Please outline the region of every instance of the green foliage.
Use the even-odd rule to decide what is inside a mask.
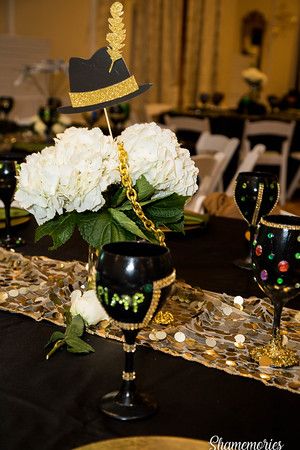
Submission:
[[[46,347],[54,343],[54,345],[48,354],[47,353],[46,359],[49,359],[52,354],[59,348],[66,345],[68,352],[75,353],[87,353],[94,352],[94,348],[81,339],[82,334],[83,335],[85,327],[84,321],[80,315],[76,315],[70,322],[68,320],[65,334],[59,331],[55,331],[51,336],[48,343],[47,343]]]
[[[148,240],[152,242],[156,242],[155,237],[145,229],[140,219],[136,216],[128,199],[127,198],[125,188],[114,185],[109,188],[105,194],[106,204],[99,212],[88,212],[79,213],[75,211],[58,216],[38,227],[35,238],[36,242],[46,235],[51,236],[53,243],[49,250],[56,249],[67,241],[72,235],[77,227],[81,235],[86,242],[95,248],[100,248],[105,244],[110,242],[127,241],[135,240],[137,237]],[[137,181],[135,187],[138,195],[138,199],[147,217],[153,221],[156,226],[163,226],[171,230],[179,232],[183,232],[183,210],[187,197],[180,196],[176,194],[171,195],[162,199],[153,198],[155,190],[143,175]]]

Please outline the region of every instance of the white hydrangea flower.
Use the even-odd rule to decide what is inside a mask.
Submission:
[[[61,214],[65,211],[97,211],[102,208],[105,203],[103,193],[111,184],[120,182],[120,177],[118,169],[118,155],[116,145],[110,137],[104,135],[99,128],[92,129],[71,127],[61,134],[57,135],[54,146],[48,147],[41,152],[28,156],[25,163],[21,164],[20,174],[18,178],[18,189],[15,196],[20,205],[34,215],[39,225],[53,218],[57,214]]]
[[[149,183],[157,190],[156,197],[164,197],[174,193],[184,196],[191,196],[197,191],[197,178],[198,170],[190,157],[188,150],[181,148],[174,133],[170,130],[160,128],[156,123],[147,123],[145,124],[136,124],[125,129],[121,134],[118,139],[124,143],[124,147],[128,154],[128,159],[130,174],[134,184],[141,175],[144,175]]]

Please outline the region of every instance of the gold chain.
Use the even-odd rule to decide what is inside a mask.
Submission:
[[[121,181],[126,190],[126,194],[128,199],[131,203],[134,211],[136,215],[142,222],[146,230],[147,230],[153,233],[161,246],[166,246],[165,241],[165,236],[163,232],[160,228],[157,228],[153,222],[145,216],[141,206],[138,201],[137,193],[133,187],[131,178],[129,173],[128,164],[128,156],[123,144],[124,143],[118,143],[118,151],[120,164],[119,169],[121,177]]]

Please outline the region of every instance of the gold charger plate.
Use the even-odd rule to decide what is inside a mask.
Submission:
[[[179,437],[167,436],[139,436],[137,437],[131,437],[111,439],[94,443],[81,447],[76,448],[75,450],[209,450],[210,446],[207,441],[203,441]]]
[[[26,211],[20,208],[11,207],[11,226],[15,226],[20,225],[29,221],[30,219],[30,214]],[[4,208],[0,208],[0,229],[4,229],[5,227],[5,213]]]

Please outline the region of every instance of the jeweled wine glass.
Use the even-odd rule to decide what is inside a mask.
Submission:
[[[175,280],[175,272],[169,250],[165,247],[143,242],[120,242],[103,245],[98,262],[96,288],[99,300],[112,320],[121,328],[125,339],[123,347],[125,352],[125,364],[120,391],[116,391],[109,393],[102,398],[101,405],[102,412],[111,417],[122,420],[129,420],[143,418],[153,414],[157,407],[157,403],[145,394],[137,392],[135,383],[134,354],[136,347],[135,341],[139,330],[148,325],[170,292],[171,285]]]
[[[256,172],[241,172],[236,179],[234,194],[234,199],[239,210],[242,215],[247,222],[250,234],[249,242],[250,246],[249,255],[245,258],[234,261],[235,265],[243,269],[251,270],[251,252],[254,235],[257,226],[262,216],[269,214],[277,204],[279,197],[279,185],[277,176],[271,173],[263,172]]]
[[[11,221],[10,210],[11,204],[15,190],[16,186],[16,162],[11,160],[0,160],[0,200],[3,202],[5,210],[5,237],[0,239],[0,245],[6,248],[14,248],[24,244],[24,240],[19,237],[15,237],[11,235]]]
[[[260,364],[264,356],[264,364],[276,367],[288,367],[298,364],[299,362],[296,352],[282,345],[282,338],[280,332],[280,322],[283,306],[291,299],[297,296],[300,292],[300,217],[296,216],[278,215],[272,215],[263,218],[259,224],[257,234],[254,241],[253,262],[253,268],[255,279],[261,289],[271,300],[274,306],[274,314],[272,336],[271,342],[265,346],[256,348],[250,351],[251,357]]]

